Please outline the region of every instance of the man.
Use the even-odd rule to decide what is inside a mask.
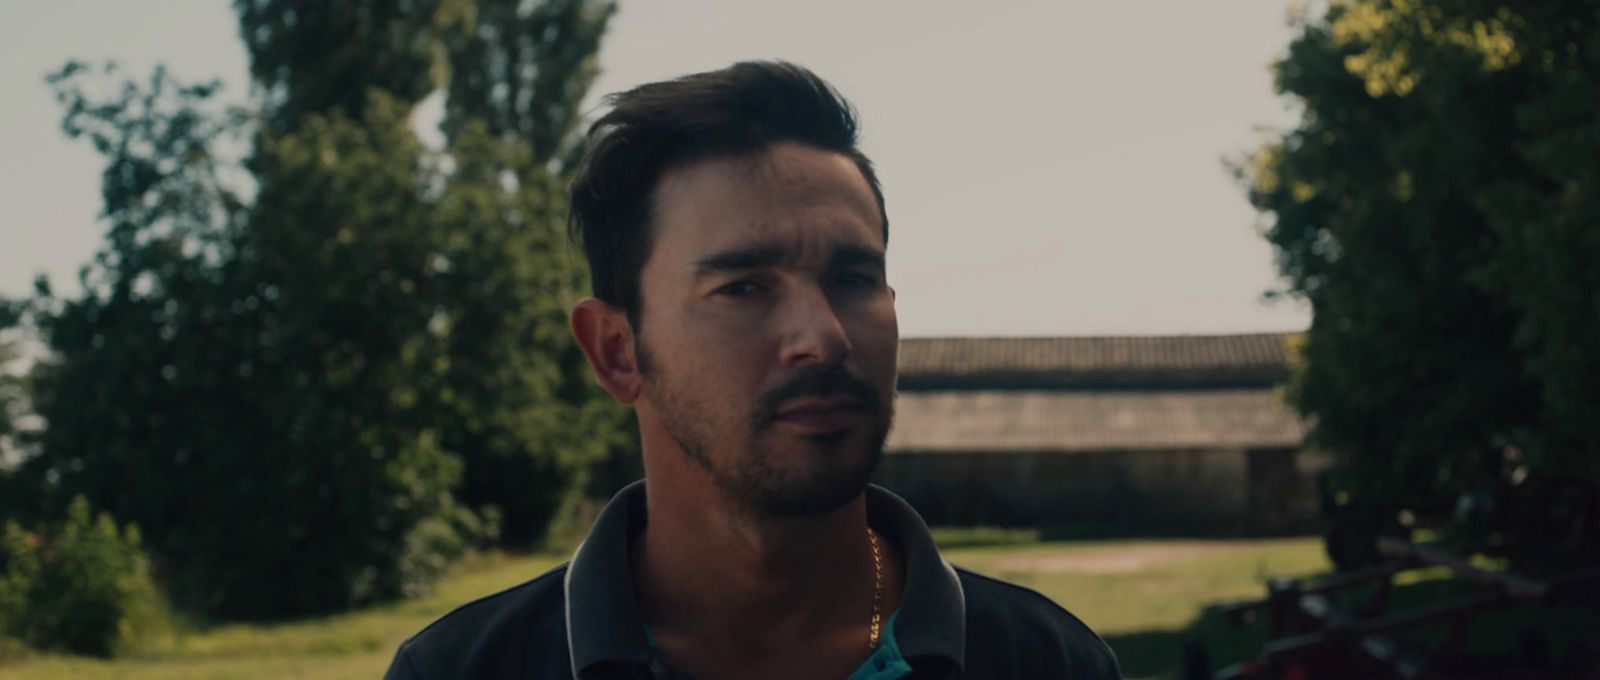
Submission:
[[[519,587],[460,607],[403,644],[389,672],[390,678],[873,678],[1118,678],[1110,649],[1077,619],[1038,593],[950,567],[941,559],[921,518],[898,497],[869,484],[891,423],[898,339],[893,289],[885,282],[886,210],[873,166],[857,147],[855,115],[835,90],[807,70],[785,63],[741,63],[727,69],[646,85],[611,98],[612,110],[591,128],[591,147],[572,190],[570,223],[590,263],[594,294],[571,310],[570,328],[604,390],[637,412],[646,477],[613,498],[570,563]]]

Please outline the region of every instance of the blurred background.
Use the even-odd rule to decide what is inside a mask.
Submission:
[[[1459,666],[1578,678],[1600,657],[1592,573],[1600,553],[1600,302],[1600,2],[1517,6],[1470,0],[1207,3],[767,3],[466,0],[191,0],[154,5],[77,1],[0,6],[1,115],[0,338],[0,677],[377,677],[403,638],[458,604],[534,576],[562,560],[608,495],[640,474],[630,414],[604,398],[566,332],[565,311],[588,287],[581,255],[565,239],[565,187],[604,94],[745,59],[790,59],[831,80],[862,112],[864,149],[880,169],[892,225],[889,265],[903,336],[896,426],[877,481],[905,496],[933,523],[951,561],[1034,587],[1080,616],[1115,648],[1129,677],[1206,677],[1233,663],[1232,677],[1385,677],[1405,665],[1338,646],[1376,644],[1438,674]],[[1366,626],[1363,636],[1279,642],[1331,627],[1326,606]],[[1386,620],[1432,606],[1461,629]],[[1272,606],[1228,607],[1270,593]]]

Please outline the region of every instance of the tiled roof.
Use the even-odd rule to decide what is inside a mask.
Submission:
[[[1307,427],[1272,389],[1227,389],[1150,391],[968,390],[901,392],[896,399],[895,424],[887,444],[888,452],[971,452],[1140,450],[1161,449],[1298,447],[1302,442]]]
[[[1282,382],[1288,375],[1288,333],[1269,334],[1115,337],[975,338],[939,338],[903,339],[900,346],[900,385],[901,389],[1069,387],[1124,387],[1267,386]]]

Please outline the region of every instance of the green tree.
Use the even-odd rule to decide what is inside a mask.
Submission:
[[[13,339],[0,337],[0,480],[4,479],[5,472],[18,445],[14,438],[19,427],[18,423],[26,403],[26,394],[24,377],[15,366],[20,358],[18,343]],[[17,319],[8,321],[3,317],[12,316],[4,307],[7,303],[0,299],[0,329],[15,326]],[[4,504],[0,504],[0,517],[4,517]]]
[[[361,121],[371,91],[376,90],[407,104],[414,104],[435,89],[441,79],[440,40],[472,6],[471,0],[419,0],[403,2],[380,0],[330,3],[313,0],[234,0],[240,19],[240,33],[250,56],[250,72],[264,97],[265,116],[274,130],[291,130],[314,114],[342,113],[351,120]]]
[[[4,333],[4,329],[15,327],[20,319],[20,305],[0,298],[0,524],[17,515],[26,498],[16,490],[10,488],[12,471],[22,457],[24,444],[21,421],[28,407],[26,377],[20,365],[21,354],[17,340]]]
[[[595,52],[615,4],[582,0],[555,0],[531,5],[513,0],[483,0],[463,15],[463,29],[449,34],[446,45],[452,73],[442,126],[455,170],[444,187],[442,223],[450,226],[445,298],[455,301],[448,313],[451,369],[440,410],[442,440],[465,464],[461,498],[476,508],[494,508],[502,518],[502,537],[510,546],[525,547],[538,543],[561,504],[573,502],[591,461],[619,448],[618,409],[595,387],[585,360],[566,330],[566,307],[588,282],[580,258],[573,258],[565,239],[566,187],[579,149],[579,105],[597,72]]]
[[[35,371],[37,409],[47,424],[38,452],[17,474],[42,497],[41,512],[61,512],[64,499],[78,493],[143,527],[177,602],[222,616],[271,617],[329,610],[423,589],[467,542],[495,533],[454,500],[463,473],[500,459],[516,474],[503,498],[467,497],[516,515],[527,540],[537,537],[587,461],[610,442],[608,411],[579,373],[562,312],[583,274],[563,250],[560,163],[535,153],[522,128],[497,130],[473,117],[499,100],[455,107],[449,145],[443,154],[426,150],[411,129],[416,104],[454,72],[447,51],[500,1],[323,3],[294,0],[237,1],[257,88],[257,111],[218,106],[215,85],[182,87],[161,71],[145,86],[128,85],[109,101],[89,96],[85,68],[73,64],[55,77],[69,135],[88,137],[108,160],[103,189],[108,244],[82,274],[83,294],[61,300],[44,286],[29,308],[52,353]],[[569,3],[597,23],[587,39],[545,30],[534,41],[552,79],[556,63],[570,63],[584,87],[592,75],[594,46],[610,9]]]
[[[1446,525],[1468,539],[1528,563],[1592,560],[1600,551],[1600,431],[1600,371],[1594,370],[1593,351],[1600,346],[1600,267],[1600,149],[1600,6],[1593,2],[1509,4],[1484,0],[1340,0],[1303,25],[1276,69],[1278,90],[1303,105],[1300,124],[1258,152],[1247,168],[1253,204],[1272,217],[1268,233],[1291,293],[1309,301],[1315,314],[1291,397],[1315,423],[1312,440],[1339,454],[1335,515],[1362,540],[1329,542],[1336,559],[1352,564],[1371,558],[1369,538],[1405,510],[1422,522]]]
[[[13,522],[0,522],[0,635],[10,635],[35,647],[101,656],[112,655],[159,623],[155,591],[137,528],[130,525],[120,530],[110,514],[94,514],[81,496],[71,503],[63,521],[29,533]]]
[[[598,72],[594,56],[616,4],[591,0],[549,0],[532,6],[515,0],[482,0],[468,17],[464,30],[452,33],[446,43],[452,70],[443,128],[448,137],[455,138],[477,121],[492,138],[517,141],[528,148],[529,160],[539,164],[554,162],[551,173],[561,176],[572,170],[578,140],[579,106]],[[522,172],[534,172],[537,166],[527,166]]]

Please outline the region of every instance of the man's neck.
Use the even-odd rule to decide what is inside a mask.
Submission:
[[[727,508],[725,503],[690,503],[664,497],[673,491],[647,486],[648,524],[636,547],[636,579],[642,581],[641,597],[646,600],[647,620],[670,626],[679,619],[691,620],[700,626],[712,625],[740,635],[758,634],[751,620],[802,628],[820,628],[855,606],[841,606],[845,600],[860,602],[871,596],[873,572],[862,497],[826,515],[799,519],[761,517]]]
[[[666,483],[653,486],[647,481],[647,525],[634,548],[634,577],[642,613],[668,657],[701,678],[720,675],[698,658],[715,655],[744,664],[808,654],[815,661],[833,651],[846,671],[864,657],[877,574],[868,537],[864,496],[857,498],[831,513],[801,519],[760,517],[728,507],[727,501],[698,502],[684,496],[685,486]],[[882,621],[886,621],[899,602],[901,579],[897,552],[884,541]]]

